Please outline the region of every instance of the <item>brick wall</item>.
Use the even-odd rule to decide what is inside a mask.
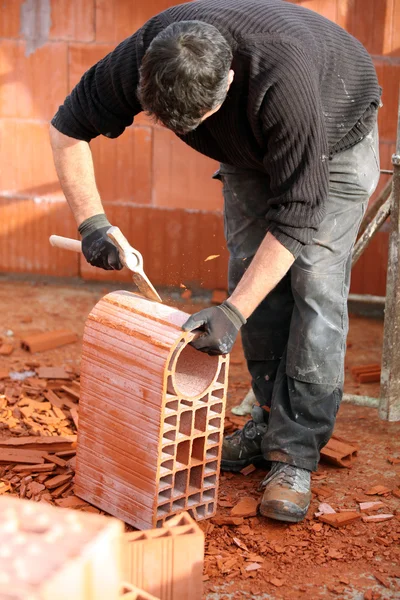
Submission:
[[[152,15],[174,3],[169,0],[0,0],[0,270],[4,272],[22,272],[101,279],[130,280],[127,274],[104,272],[90,267],[78,256],[50,248],[47,240],[51,232],[76,238],[76,227],[57,182],[48,141],[48,121],[84,71],[134,31]],[[217,164],[187,147],[168,131],[155,126],[141,114],[118,140],[96,139],[92,144],[97,180],[107,213],[112,223],[120,226],[133,244],[144,254],[146,270],[156,285],[199,285],[209,289],[225,286],[227,253],[224,246],[221,211],[222,203],[220,182],[210,180]],[[382,168],[389,168],[395,141],[397,93],[400,70],[400,0],[292,0],[324,15],[340,24],[361,40],[373,56],[384,93],[384,107],[380,113],[381,151]],[[387,256],[387,232],[381,231],[356,268],[353,277],[353,292],[384,294]],[[209,254],[221,254],[220,258],[207,262],[203,261]],[[381,187],[388,177],[382,176]]]

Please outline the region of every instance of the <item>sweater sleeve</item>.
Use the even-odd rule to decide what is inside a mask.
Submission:
[[[87,71],[59,108],[52,120],[53,126],[67,136],[88,142],[99,135],[103,135],[110,138],[116,138],[124,132],[125,128],[132,124],[135,115],[142,111],[136,92],[139,80],[139,71],[141,60],[151,41],[163,28],[162,24],[155,16],[133,35],[123,41],[111,52]]]
[[[266,141],[266,151],[263,162],[270,179],[271,196],[266,217],[270,224],[269,230],[296,258],[304,246],[310,244],[325,214],[329,187],[328,144],[316,73],[309,58],[296,46],[282,44],[279,64],[272,74],[272,82],[265,95],[261,110],[262,126]]]

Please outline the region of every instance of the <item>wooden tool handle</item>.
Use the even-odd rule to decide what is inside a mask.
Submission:
[[[56,235],[51,235],[49,239],[51,245],[58,248],[62,249],[76,252],[80,253],[82,250],[82,245],[80,241],[75,239],[68,238]]]

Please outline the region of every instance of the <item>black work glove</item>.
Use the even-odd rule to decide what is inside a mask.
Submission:
[[[246,320],[237,308],[228,301],[224,301],[221,305],[203,310],[191,316],[181,328],[185,331],[191,331],[197,329],[201,329],[204,333],[192,341],[191,345],[198,350],[206,353],[210,355],[217,355],[226,354],[231,351],[241,326],[245,324]]]
[[[112,241],[108,237],[106,233],[111,226],[105,214],[99,214],[91,217],[82,222],[78,228],[78,230],[82,237],[82,251],[88,263],[94,266],[107,270],[121,270],[123,266],[120,260],[118,250]]]

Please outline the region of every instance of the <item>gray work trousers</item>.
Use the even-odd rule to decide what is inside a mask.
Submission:
[[[330,180],[327,212],[311,244],[304,247],[288,273],[258,307],[242,329],[243,348],[252,380],[253,389],[260,404],[269,406],[268,429],[262,441],[262,449],[265,460],[285,462],[311,471],[317,468],[320,450],[330,438],[343,393],[344,361],[348,328],[347,300],[349,291],[352,249],[369,199],[377,185],[380,173],[378,141],[378,130],[376,125],[368,136],[352,148],[334,156],[329,163]],[[216,176],[223,181],[225,235],[230,254],[229,269],[229,294],[234,291],[269,228],[266,220],[268,179],[262,172],[240,169],[223,164]]]

